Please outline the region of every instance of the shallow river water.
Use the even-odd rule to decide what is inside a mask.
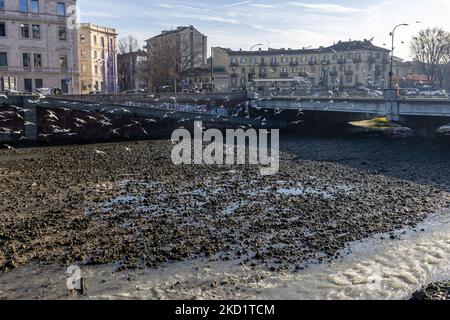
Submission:
[[[227,299],[233,298],[240,299],[408,299],[415,290],[428,283],[450,278],[450,211],[446,210],[429,218],[414,229],[406,229],[398,232],[400,240],[392,240],[386,235],[380,235],[368,240],[353,243],[345,250],[351,252],[338,261],[328,264],[314,265],[307,269],[296,273],[274,273],[240,266],[237,261],[199,260],[172,264],[156,270],[150,269],[115,273],[116,266],[81,267],[81,271],[86,284],[85,298],[106,299]],[[0,298],[59,298],[64,299],[68,298],[66,284],[66,269],[58,266],[44,266],[30,265],[0,275]]]

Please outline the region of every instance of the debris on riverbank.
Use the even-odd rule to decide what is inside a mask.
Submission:
[[[0,204],[0,268],[5,271],[31,262],[96,265],[119,262],[119,270],[144,267],[156,268],[167,263],[220,254],[222,260],[235,260],[252,268],[263,266],[270,270],[299,270],[312,263],[337,258],[340,251],[348,242],[366,238],[377,233],[391,232],[406,226],[412,226],[426,218],[429,214],[449,205],[448,189],[439,188],[438,180],[423,184],[420,178],[433,179],[430,168],[447,182],[450,175],[446,160],[440,158],[428,163],[420,161],[422,168],[414,167],[416,147],[400,145],[405,151],[398,163],[390,162],[400,155],[393,150],[399,146],[393,142],[377,145],[365,142],[335,141],[332,148],[326,150],[324,141],[293,138],[287,138],[282,144],[281,167],[278,176],[258,177],[256,168],[245,166],[173,166],[170,159],[171,144],[167,141],[25,149],[0,152],[0,197],[5,200]],[[333,156],[338,146],[341,159],[347,158],[354,152],[384,160],[355,165],[351,159],[340,161]],[[389,173],[400,165],[405,169]]]

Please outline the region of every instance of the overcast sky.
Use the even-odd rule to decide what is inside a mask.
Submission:
[[[450,0],[345,0],[341,1],[331,0],[320,1],[256,0],[198,0],[194,1],[182,0],[78,0],[82,21],[117,28],[121,37],[132,35],[138,38],[140,42],[157,34],[163,30],[169,30],[181,25],[193,25],[208,37],[208,45],[247,50],[254,44],[264,43],[263,50],[269,46],[273,48],[299,48],[311,46],[315,47],[332,45],[334,41],[358,40],[374,38],[374,44],[390,49],[390,31],[398,23],[410,23],[409,27],[400,28],[397,32],[396,55],[409,59],[409,42],[412,36],[422,28],[440,26],[450,31]]]

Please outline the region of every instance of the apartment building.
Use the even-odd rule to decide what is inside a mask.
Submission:
[[[309,79],[313,86],[331,88],[335,87],[341,89],[352,88],[360,86],[377,88],[381,88],[387,85],[389,69],[389,50],[373,45],[369,40],[340,42],[328,47],[321,47],[317,49],[274,49],[254,51],[237,51],[221,48],[213,48],[213,70],[221,75],[220,79],[223,87],[223,72],[227,73],[229,77],[229,89],[245,89],[252,85],[252,80],[265,79],[283,79],[290,80],[300,77]]]
[[[66,93],[79,93],[79,77],[77,69],[77,61],[74,30],[70,25],[69,19],[74,13],[76,0],[0,0],[0,91],[10,90],[17,90],[21,92],[33,92],[40,88],[60,88]]]
[[[207,63],[207,37],[201,33],[192,25],[190,26],[180,26],[173,30],[167,31],[169,30],[162,31],[161,34],[146,40],[146,48],[148,53],[151,53],[153,49],[168,41],[174,43],[178,43],[177,49],[179,50],[180,58],[183,64],[187,64],[190,69],[201,67]]]
[[[117,68],[117,38],[118,34],[115,29],[96,25],[88,23],[81,23],[77,30],[78,52],[79,68],[82,94],[87,94],[91,92],[100,92],[110,94],[118,93]]]

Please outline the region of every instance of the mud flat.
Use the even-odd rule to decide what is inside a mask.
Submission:
[[[281,163],[279,175],[267,177],[258,176],[258,168],[247,166],[173,166],[170,159],[171,142],[163,141],[41,148],[0,151],[0,282],[10,284],[0,290],[0,298],[12,298],[16,289],[10,275],[23,282],[26,276],[20,277],[22,270],[52,276],[52,270],[64,270],[65,266],[73,264],[119,277],[145,270],[153,270],[163,278],[165,268],[180,268],[187,271],[197,261],[243,268],[250,277],[272,274],[295,274],[315,265],[322,265],[339,260],[352,252],[351,242],[379,236],[384,241],[395,241],[403,235],[397,231],[407,229],[418,234],[425,231],[419,224],[431,215],[450,206],[450,168],[448,164],[450,149],[449,145],[410,141],[393,141],[382,139],[365,139],[285,136],[281,142]],[[42,297],[30,288],[35,286],[30,282],[29,297]],[[58,296],[58,290],[45,293],[43,297]],[[23,298],[28,296],[21,290],[19,296]]]

